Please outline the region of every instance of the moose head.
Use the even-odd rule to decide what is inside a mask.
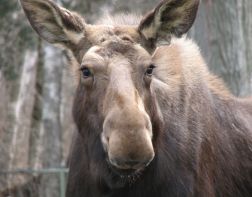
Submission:
[[[96,140],[105,154],[108,162],[118,173],[137,171],[145,168],[155,158],[155,139],[158,134],[162,118],[159,107],[155,99],[156,95],[153,90],[152,83],[158,76],[159,65],[154,51],[158,46],[170,43],[171,37],[180,37],[188,31],[192,25],[196,16],[199,0],[164,0],[152,11],[145,16],[142,20],[128,21],[126,16],[109,23],[96,25],[87,24],[81,16],[57,5],[51,0],[20,0],[26,15],[35,31],[45,40],[52,44],[63,47],[71,53],[73,61],[77,63],[78,85],[74,107],[74,118],[81,136],[87,140],[92,136],[96,136]]]

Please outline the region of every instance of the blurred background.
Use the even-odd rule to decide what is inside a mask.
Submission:
[[[17,0],[0,0],[0,197],[63,197],[66,173],[66,163],[72,136],[75,129],[72,119],[71,110],[75,87],[74,80],[64,55],[64,51],[57,49],[41,40],[31,28]],[[199,45],[202,53],[211,70],[223,79],[233,94],[240,96],[251,95],[252,91],[252,0],[202,0],[196,21],[189,34]],[[68,9],[80,12],[88,23],[92,23],[105,13],[113,14],[122,12],[143,14],[153,8],[160,1],[156,0],[59,0],[55,1]]]

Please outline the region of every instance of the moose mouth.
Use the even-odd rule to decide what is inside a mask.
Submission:
[[[125,184],[131,185],[135,183],[138,179],[139,180],[145,169],[146,168],[136,169],[126,169],[124,170],[116,168],[112,166],[111,165],[111,170],[114,175],[116,175],[117,179],[120,183],[124,185]]]
[[[135,179],[135,178],[140,176],[144,170],[146,168],[144,167],[137,169],[130,168],[128,169],[121,169],[116,167],[110,163],[109,159],[105,159],[107,160],[107,165],[108,163],[109,168],[114,175],[118,176],[122,179]]]

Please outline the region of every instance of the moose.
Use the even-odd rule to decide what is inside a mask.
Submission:
[[[73,143],[69,158],[69,174],[66,195],[70,197],[191,197],[247,197],[252,196],[252,100],[248,98],[237,98],[228,91],[221,79],[210,73],[202,56],[196,44],[185,36],[195,20],[200,0],[164,0],[154,9],[142,18],[126,15],[119,15],[109,20],[103,19],[97,21],[96,25],[87,24],[81,16],[77,14],[59,6],[51,0],[20,0],[22,7],[34,30],[45,40],[68,51],[72,67],[77,74],[77,82],[76,93],[73,108],[73,116],[78,130],[73,138]]]

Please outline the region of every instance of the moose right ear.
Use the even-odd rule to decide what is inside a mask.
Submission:
[[[69,11],[57,5],[50,0],[20,0],[21,4],[30,23],[36,32],[44,39],[50,43],[55,44],[60,44],[66,46],[69,44],[76,44],[84,37],[85,29],[85,23],[83,18],[77,14]]]
[[[158,41],[162,43],[169,43],[172,36],[180,37],[188,31],[192,25],[195,19],[197,13],[198,7],[200,0],[163,0],[155,9],[147,14],[142,20],[138,28],[140,33],[149,46],[155,46]]]

